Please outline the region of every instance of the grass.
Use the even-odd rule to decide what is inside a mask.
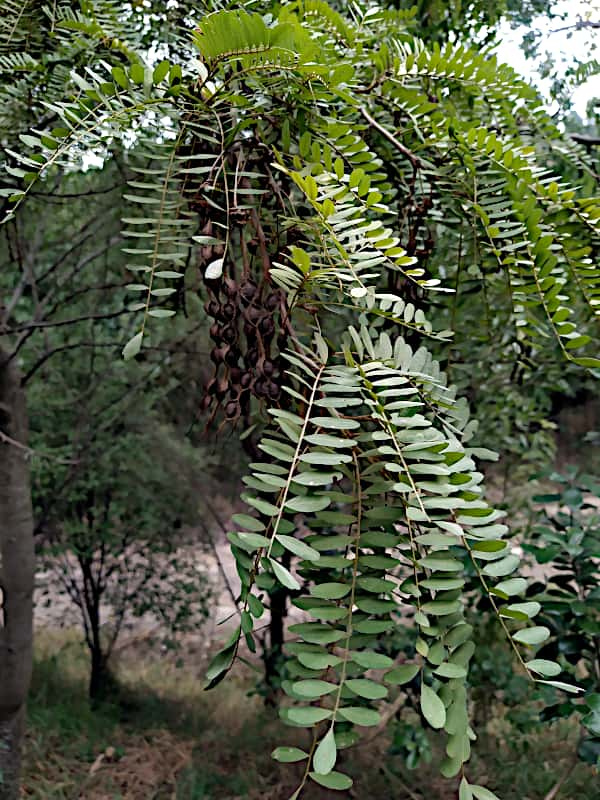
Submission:
[[[118,699],[91,711],[86,694],[87,672],[86,653],[74,634],[39,636],[29,707],[29,722],[24,761],[24,797],[51,800],[287,800],[297,785],[298,767],[274,764],[269,754],[278,743],[305,745],[304,732],[283,727],[257,696],[247,696],[252,684],[251,670],[241,671],[209,694],[202,691],[203,664],[188,663],[181,669],[168,657],[153,658],[151,652],[123,657],[115,672],[121,686]],[[568,726],[546,728],[526,735],[513,730],[504,720],[502,706],[496,706],[488,731],[482,731],[469,771],[473,781],[489,784],[503,800],[541,800],[572,763],[576,732]],[[455,800],[454,789],[439,777],[435,764],[442,755],[437,746],[432,764],[410,772],[398,757],[387,755],[389,743],[383,735],[365,747],[344,753],[344,768],[356,778],[352,797],[365,800]],[[555,800],[600,800],[597,773],[579,763]],[[333,799],[340,794],[313,787],[306,794],[307,800]]]

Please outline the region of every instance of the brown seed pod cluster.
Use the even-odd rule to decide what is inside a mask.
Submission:
[[[251,276],[244,276],[238,281],[224,273],[216,280],[204,278],[208,298],[205,304],[206,313],[213,321],[210,327],[210,336],[214,345],[209,355],[214,366],[214,375],[207,384],[202,402],[202,411],[212,411],[211,420],[221,408],[227,421],[234,423],[240,418],[247,419],[250,408],[251,397],[273,404],[280,400],[284,364],[280,354],[287,347],[286,313],[284,295],[264,280],[258,285]]]
[[[204,308],[210,321],[212,376],[207,382],[201,404],[201,411],[208,413],[207,428],[219,417],[234,425],[241,418],[246,424],[250,421],[252,397],[271,406],[283,401],[282,386],[285,363],[280,355],[288,346],[288,338],[291,331],[284,292],[273,285],[270,274],[272,256],[290,246],[292,231],[282,232],[279,220],[285,205],[285,194],[269,168],[274,157],[269,148],[250,135],[229,143],[221,155],[216,154],[209,174],[197,177],[197,155],[205,156],[210,143],[199,137],[180,147],[181,158],[190,157],[184,190],[189,211],[198,215],[199,228],[206,241],[199,249],[198,261],[205,300]],[[217,278],[207,277],[207,267],[223,258],[221,275]],[[230,121],[223,117],[222,128],[226,130]],[[227,245],[219,244],[225,237],[226,230]]]

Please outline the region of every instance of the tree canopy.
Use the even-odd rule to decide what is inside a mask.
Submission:
[[[357,730],[386,722],[382,708],[395,687],[410,684],[419,697],[419,714],[431,728],[446,731],[446,758],[442,773],[460,781],[460,799],[494,797],[490,790],[469,783],[466,766],[475,735],[468,716],[467,675],[476,644],[464,610],[484,596],[496,615],[518,663],[532,681],[577,693],[556,661],[529,657],[551,633],[535,621],[541,607],[518,574],[519,558],[507,537],[506,515],[485,501],[480,460],[496,458],[498,425],[528,398],[525,414],[545,415],[536,390],[550,393],[567,375],[581,384],[599,377],[600,270],[594,261],[600,228],[600,201],[594,196],[598,173],[587,149],[569,138],[550,117],[535,89],[472,39],[504,14],[530,12],[512,4],[469,3],[466,16],[457,4],[419,3],[417,6],[296,0],[284,3],[208,3],[200,11],[182,5],[173,13],[196,22],[191,36],[173,35],[168,13],[136,4],[86,3],[74,13],[68,3],[34,13],[46,22],[29,29],[21,20],[7,36],[13,52],[3,58],[4,71],[23,71],[17,92],[8,86],[4,128],[11,186],[3,191],[8,227],[17,225],[33,195],[96,159],[115,166],[126,184],[118,200],[129,282],[109,291],[107,304],[127,292],[127,320],[135,325],[124,342],[124,360],[145,360],[147,349],[170,339],[187,316],[209,321],[211,372],[200,401],[210,424],[222,431],[236,425],[252,458],[243,496],[248,512],[233,517],[235,529],[228,534],[240,579],[240,623],[208,669],[209,686],[229,672],[243,643],[254,650],[254,629],[266,600],[279,586],[308,619],[290,626],[282,718],[291,725],[310,728],[313,743],[307,751],[281,746],[273,755],[280,761],[304,761],[306,768],[294,799],[310,781],[344,791],[352,780],[336,768],[338,752],[358,740]],[[417,629],[414,660],[398,665],[385,652],[386,635],[409,621]],[[2,334],[13,342],[23,324],[9,314]],[[25,117],[19,107],[26,85],[35,97]],[[490,375],[483,387],[473,370]],[[62,311],[67,314],[72,300],[64,297]]]

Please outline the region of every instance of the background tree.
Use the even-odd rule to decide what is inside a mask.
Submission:
[[[33,494],[37,512],[37,531],[41,565],[48,570],[46,592],[56,595],[57,582],[79,610],[91,664],[90,695],[94,702],[111,694],[109,659],[121,631],[136,617],[146,617],[146,625],[159,628],[172,644],[178,632],[202,627],[210,590],[202,557],[206,545],[185,530],[197,524],[203,502],[196,489],[199,474],[210,480],[211,464],[161,420],[154,407],[156,393],[149,394],[147,380],[140,389],[123,393],[125,381],[113,358],[94,353],[92,368],[79,353],[71,354],[70,369],[63,358],[59,379],[44,383],[44,394],[62,398],[58,403],[33,401],[32,424],[48,452],[57,455],[35,462]],[[94,439],[87,435],[93,427]]]

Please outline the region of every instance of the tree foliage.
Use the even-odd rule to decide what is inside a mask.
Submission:
[[[291,627],[285,722],[312,730],[309,752],[279,748],[276,759],[306,762],[297,798],[308,781],[344,791],[352,780],[335,769],[338,750],[356,741],[355,729],[380,725],[380,706],[406,681],[418,681],[421,713],[429,727],[447,733],[444,776],[460,774],[475,736],[469,721],[466,682],[475,643],[465,617],[464,572],[474,570],[524,670],[532,680],[574,691],[531,665],[530,651],[546,641],[551,631],[534,623],[541,604],[527,597],[527,581],[514,575],[520,560],[507,542],[503,514],[486,505],[477,459],[493,457],[494,437],[474,442],[477,425],[447,376],[455,331],[463,331],[462,350],[468,363],[470,313],[496,320],[477,329],[478,342],[489,346],[481,361],[496,371],[496,336],[526,382],[530,366],[562,358],[571,367],[598,373],[596,328],[600,307],[600,272],[593,260],[598,241],[600,202],[587,194],[594,171],[586,151],[561,135],[534,90],[505,65],[464,43],[417,37],[405,12],[357,2],[341,10],[320,0],[291,2],[214,10],[201,16],[188,57],[146,64],[140,56],[109,63],[99,54],[86,69],[73,73],[74,93],[43,103],[53,121],[26,134],[7,171],[21,186],[5,190],[12,220],[33,188],[94,152],[105,159],[123,149],[131,155],[123,233],[134,278],[128,288],[139,325],[123,351],[126,359],[137,358],[178,309],[176,299],[199,268],[212,330],[214,375],[203,403],[214,420],[242,422],[257,454],[246,481],[248,513],[237,516],[230,538],[241,581],[241,624],[208,669],[211,686],[226,676],[244,639],[252,650],[254,624],[263,612],[263,594],[279,584],[290,592],[309,620]],[[384,636],[409,618],[419,629],[415,663],[394,666],[380,650]],[[461,777],[461,798],[493,796]],[[582,191],[568,187],[559,176],[567,164],[581,180]]]

